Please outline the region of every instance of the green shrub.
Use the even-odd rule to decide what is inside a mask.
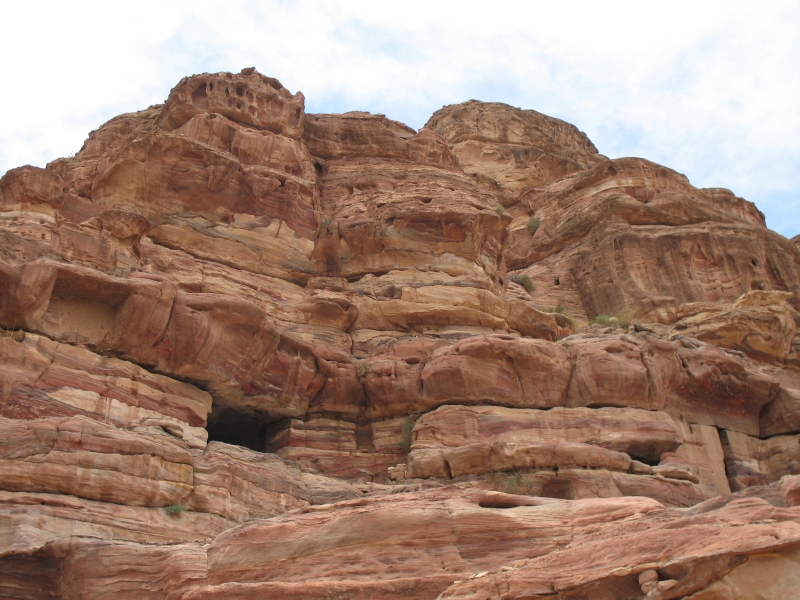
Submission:
[[[598,324],[605,325],[611,325],[615,323],[612,321],[613,317],[607,314],[602,313],[597,315],[597,316],[590,320],[590,325]]]
[[[540,225],[541,221],[539,217],[535,216],[530,216],[526,223],[526,226],[531,236],[534,236]]]
[[[561,302],[559,302],[557,306],[555,308],[555,312],[559,313],[563,313],[565,310],[565,308]]]
[[[527,275],[522,275],[519,282],[528,293],[535,291],[536,287],[531,278]]]
[[[400,441],[399,446],[407,452],[410,452],[411,445],[412,439],[412,433],[414,424],[411,418],[409,416],[404,422],[402,426],[402,436]]]
[[[501,205],[500,206],[499,204],[495,206],[495,212],[499,215],[501,216],[505,214],[506,212],[505,208]]]
[[[530,480],[522,475],[519,471],[514,471],[512,475],[507,479],[505,488],[508,493],[515,494],[526,494],[530,492],[531,484]]]
[[[633,323],[632,318],[632,309],[626,308],[619,312],[615,316],[620,327],[627,328]]]
[[[168,514],[178,514],[187,511],[187,507],[182,504],[178,503],[179,504],[173,504],[165,506],[164,509]]]
[[[602,313],[590,320],[589,324],[593,325],[597,324],[609,326],[626,328],[633,324],[632,316],[632,309],[627,308],[614,315],[610,315]]]

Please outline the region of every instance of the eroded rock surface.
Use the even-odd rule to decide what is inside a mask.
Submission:
[[[757,207],[726,189],[695,189],[683,175],[640,158],[606,159],[577,127],[530,110],[474,101],[442,108],[421,131],[370,113],[306,115],[303,95],[254,70],[184,77],[162,105],[116,117],[91,134],[77,155],[39,167],[12,168],[0,181],[0,597],[211,599],[216,598],[689,598],[705,600],[787,596],[800,577],[800,442],[800,243],[769,231]]]

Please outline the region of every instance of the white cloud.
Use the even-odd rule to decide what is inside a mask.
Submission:
[[[6,83],[0,105],[6,118],[0,131],[0,172],[23,163],[40,164],[78,150],[87,133],[118,112],[136,110],[163,100],[182,75],[254,66],[306,95],[309,111],[372,110],[420,127],[439,106],[472,98],[505,102],[566,119],[586,131],[601,151],[610,156],[640,155],[686,173],[697,186],[725,186],[758,203],[773,228],[789,236],[800,232],[800,12],[796,2],[745,3],[741,2],[466,2],[244,2],[165,1],[128,4],[77,2],[18,3],[4,9],[5,35],[0,40],[0,59]]]

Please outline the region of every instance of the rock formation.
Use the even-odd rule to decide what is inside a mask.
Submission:
[[[0,597],[26,599],[398,598],[730,599],[791,597],[800,581],[800,245],[769,230],[756,206],[725,189],[697,189],[681,174],[639,158],[607,159],[576,127],[533,111],[474,101],[438,110],[421,131],[372,113],[306,115],[303,97],[253,69],[183,78],[163,105],[116,117],[91,134],[78,154],[38,167],[11,169],[0,181]]]

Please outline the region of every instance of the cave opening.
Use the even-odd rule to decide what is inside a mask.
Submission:
[[[208,442],[216,441],[244,447],[259,452],[265,452],[267,430],[267,424],[271,421],[266,414],[251,410],[244,410],[227,407],[220,407],[215,405],[207,420]]]

